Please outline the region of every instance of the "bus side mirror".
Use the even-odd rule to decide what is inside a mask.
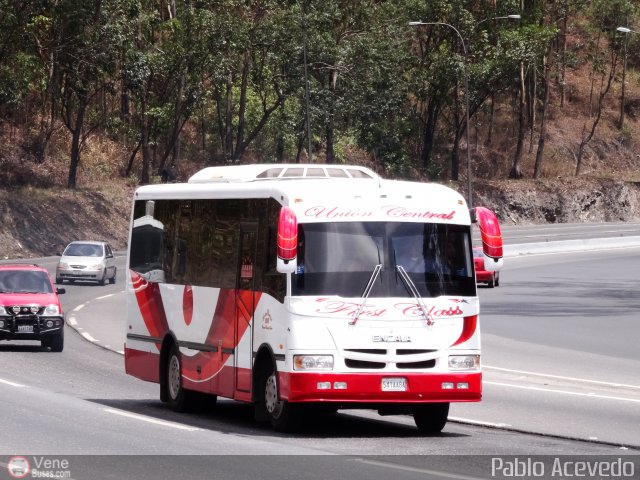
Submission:
[[[499,223],[495,214],[490,210],[484,207],[475,207],[472,214],[472,218],[475,218],[480,229],[484,259],[484,266],[486,271],[499,271],[503,265],[503,241]]]
[[[285,206],[281,208],[279,216],[277,238],[277,271],[281,273],[295,273],[297,266],[297,242],[298,232],[297,219],[295,214],[291,208]]]

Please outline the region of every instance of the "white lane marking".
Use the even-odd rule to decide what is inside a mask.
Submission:
[[[516,260],[525,260],[532,257],[543,256],[553,256],[566,255],[568,253],[583,253],[600,251],[607,250],[605,251],[622,250],[637,250],[640,246],[640,245],[632,245],[618,246],[608,245],[601,248],[590,247],[588,248],[562,251],[542,252],[531,253],[533,252],[521,253],[515,253],[512,255],[504,256],[511,261]]]
[[[174,422],[165,421],[156,419],[145,415],[135,414],[116,409],[106,408],[105,411],[111,413],[125,417],[138,420],[143,421],[154,424],[182,430],[191,431],[199,431],[202,430],[196,427],[192,427]]]
[[[538,387],[523,386],[497,382],[483,381],[483,384],[485,384],[508,387],[541,392],[554,393],[592,398],[611,400],[623,401],[635,403],[640,403],[640,399],[633,399],[629,398],[600,395],[593,393],[584,393],[561,390],[540,388]]]
[[[97,340],[90,335],[90,334],[86,332],[82,332],[81,335],[86,339],[91,342],[98,342],[98,340]]]
[[[607,382],[587,379],[573,377],[548,374],[525,371],[483,365],[483,369],[487,369],[506,372],[550,378],[565,380],[602,385],[635,389],[640,389],[640,386],[636,385],[631,385],[611,382]]]
[[[86,303],[84,304],[82,304],[76,307],[73,311],[73,312],[77,312],[81,310],[85,307]]]
[[[0,383],[15,387],[25,387],[25,385],[17,383],[2,379],[0,379]]]
[[[126,354],[123,352],[125,351],[118,351],[116,352],[122,355]]]
[[[116,295],[116,293],[111,293],[113,294],[109,294],[99,297],[97,297],[93,300],[100,300],[108,298]],[[118,293],[120,293],[119,291]]]
[[[449,420],[454,421],[481,426],[487,426],[501,428],[512,427],[512,424],[503,423],[499,423],[475,420],[458,417],[448,417]]]
[[[425,469],[420,468],[394,464],[372,460],[366,459],[354,459],[354,461],[370,465],[396,470],[425,474],[435,476],[438,478],[446,478],[462,480],[481,480],[482,477],[473,477],[464,475],[449,473],[441,471]]]
[[[68,320],[69,324],[73,326],[77,326],[77,321],[75,317],[76,316],[71,316],[67,318],[69,319]]]

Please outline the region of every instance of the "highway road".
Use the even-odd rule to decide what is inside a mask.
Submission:
[[[503,236],[504,245],[516,245],[530,243],[539,243],[560,242],[572,240],[597,239],[608,239],[640,236],[640,222],[606,222],[608,223],[578,224],[567,223],[544,225],[500,225]],[[473,237],[475,242],[479,244],[479,231],[475,227]]]
[[[74,457],[75,478],[93,478],[83,473],[99,467],[102,478],[122,478],[135,471],[137,478],[170,478],[159,474],[186,467],[191,472],[219,471],[215,478],[259,478],[284,474],[297,466],[306,478],[390,478],[443,478],[445,471],[449,478],[491,478],[486,459],[496,455],[632,455],[637,466],[640,443],[637,427],[640,416],[640,360],[638,315],[640,247],[607,251],[532,256],[509,259],[501,275],[500,288],[480,288],[483,337],[484,399],[480,404],[453,404],[449,423],[440,437],[421,437],[409,417],[382,417],[362,410],[319,418],[297,435],[281,435],[252,421],[252,408],[222,399],[214,411],[190,415],[174,413],[158,401],[158,387],[124,375],[121,351],[124,336],[122,263],[116,286],[66,285],[67,293],[61,297],[69,322],[75,322],[75,330],[67,327],[65,351],[56,355],[27,342],[0,343],[0,355],[5,365],[0,375],[2,429],[0,455],[150,455],[144,471],[137,471],[141,464],[125,456],[123,461],[109,462],[100,457]],[[37,260],[44,266],[54,269],[56,258]],[[171,462],[156,455],[187,455]],[[235,455],[253,455],[241,461]]]

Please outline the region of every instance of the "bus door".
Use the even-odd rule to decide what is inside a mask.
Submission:
[[[234,363],[236,375],[236,390],[239,397],[251,394],[251,375],[253,348],[253,316],[255,308],[255,280],[256,276],[257,236],[258,227],[257,223],[242,223],[240,227],[240,236],[238,262],[239,272],[237,278],[236,303],[235,335],[236,353]]]

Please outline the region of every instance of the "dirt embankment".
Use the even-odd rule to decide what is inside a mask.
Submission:
[[[15,258],[30,258],[59,254],[69,241],[83,239],[99,239],[109,241],[117,251],[126,247],[133,188],[111,188],[101,191],[23,188],[19,189],[0,189],[0,259]],[[504,225],[630,221],[640,221],[640,183],[588,178],[558,179],[537,181],[531,180],[482,182],[474,183],[474,204],[486,206],[494,211]],[[466,195],[465,187],[461,184],[457,188]]]
[[[519,225],[528,224],[562,223],[611,222],[640,221],[640,182],[629,182],[595,178],[574,177],[553,179],[541,181],[528,180],[489,182],[475,185],[476,190],[474,204],[486,206],[496,213],[503,224]]]
[[[70,241],[85,239],[105,240],[111,243],[116,250],[125,249],[130,215],[132,190],[106,191],[75,191],[63,189],[40,189],[27,187],[18,189],[0,189],[0,220],[2,224],[0,231],[0,259],[15,258],[31,258],[59,254]]]

